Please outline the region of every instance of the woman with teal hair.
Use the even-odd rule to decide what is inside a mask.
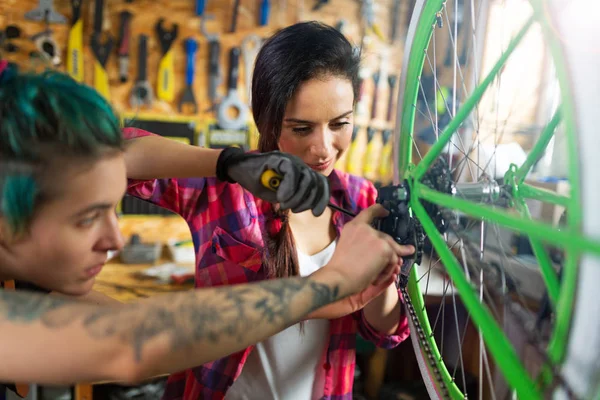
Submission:
[[[132,382],[159,374],[177,371],[213,360],[257,342],[297,322],[316,309],[362,290],[397,272],[399,248],[390,239],[369,226],[372,218],[386,214],[381,207],[371,207],[346,226],[335,255],[328,266],[307,277],[294,277],[231,287],[205,289],[161,296],[130,304],[96,304],[54,295],[21,290],[0,289],[0,382],[35,382],[41,384],[63,384],[112,380]],[[0,61],[0,281],[26,281],[42,291],[82,297],[89,295],[97,275],[106,261],[107,251],[121,248],[123,241],[119,231],[115,208],[126,190],[125,148],[118,119],[108,103],[93,90],[60,73],[24,74]],[[285,155],[273,153],[219,157],[214,166],[215,171],[226,171],[248,190],[258,187],[250,172],[246,178],[238,170],[279,167],[287,186],[312,202],[287,199],[291,207],[314,209],[327,199],[327,191],[310,195],[312,188],[300,188],[294,178],[307,172],[307,167]]]

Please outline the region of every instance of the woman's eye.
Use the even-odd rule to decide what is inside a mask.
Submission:
[[[77,222],[77,226],[83,228],[91,226],[94,221],[98,218],[99,214],[95,214],[93,215],[82,219]]]
[[[332,128],[335,129],[341,129],[345,126],[351,124],[348,122],[341,122],[333,124]]]
[[[296,127],[292,128],[292,130],[294,133],[302,135],[306,135],[306,134],[310,133],[311,129],[310,127]]]

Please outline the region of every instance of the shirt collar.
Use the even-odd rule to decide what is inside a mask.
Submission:
[[[331,197],[332,203],[340,207],[347,208],[351,205],[350,198],[349,200],[348,195],[347,180],[342,179],[341,172],[335,169],[334,169],[328,177],[330,187]]]

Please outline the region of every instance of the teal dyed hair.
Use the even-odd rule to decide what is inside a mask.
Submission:
[[[19,233],[26,229],[37,207],[49,197],[48,190],[52,185],[48,181],[53,178],[70,162],[93,162],[110,152],[122,151],[124,147],[119,120],[109,103],[92,88],[78,83],[63,73],[50,71],[40,74],[20,73],[12,66],[0,73],[0,215],[7,221],[12,232]]]

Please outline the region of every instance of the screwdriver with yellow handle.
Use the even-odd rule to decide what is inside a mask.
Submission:
[[[377,145],[377,141],[373,139],[375,139],[376,129],[372,127],[367,127],[367,143],[366,150],[364,155],[363,168],[363,176],[368,179],[373,181],[376,177],[377,171],[377,162],[379,159],[379,154]]]
[[[356,175],[360,173],[360,168],[359,170],[360,162],[360,150],[357,138],[358,136],[359,127],[355,125],[352,132],[351,141],[348,151],[347,156],[347,162],[346,171],[351,174]]]
[[[379,168],[379,181],[383,183],[387,183],[391,177],[392,156],[393,146],[393,141],[391,138],[392,131],[390,129],[382,130],[382,139],[383,147],[381,153]]]
[[[82,0],[71,0],[72,12],[72,24],[69,32],[67,58],[67,71],[71,76],[74,79],[79,82],[83,82],[84,78],[83,63],[83,23],[81,17],[81,6]]]
[[[262,173],[261,178],[261,182],[264,187],[269,189],[273,191],[276,191],[280,184],[283,177],[275,171],[271,169],[268,169]],[[335,205],[328,201],[328,206],[333,209],[343,213],[351,217],[355,217],[356,214],[350,211]]]

